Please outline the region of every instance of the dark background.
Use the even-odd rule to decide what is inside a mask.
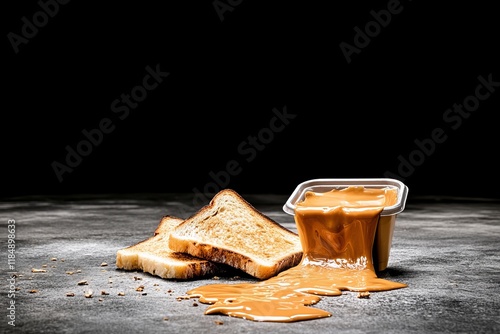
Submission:
[[[390,1],[348,2],[260,2],[246,0],[218,3],[234,5],[220,19],[213,1],[137,2],[92,3],[77,1],[59,4],[57,12],[39,27],[35,36],[20,44],[16,54],[8,33],[22,35],[23,17],[30,21],[43,9],[38,1],[6,2],[2,11],[4,68],[1,126],[2,174],[1,197],[90,193],[152,193],[216,191],[218,187],[210,173],[230,175],[219,182],[242,193],[291,193],[298,183],[315,178],[381,178],[391,174],[409,186],[411,196],[448,196],[500,198],[497,160],[500,86],[454,129],[442,119],[446,110],[474,95],[480,75],[500,83],[499,15],[492,3],[453,2],[439,5],[431,1],[400,1],[400,10],[348,63],[339,45],[343,42],[354,45],[355,27],[362,29],[374,18],[370,12],[386,9]],[[107,117],[115,127],[59,181],[52,163],[65,164],[67,146],[75,149],[85,137],[81,131],[94,129]],[[112,102],[141,84],[149,66],[170,74],[123,119],[111,109]],[[268,135],[256,155],[243,154],[237,147],[249,143],[248,136]],[[294,118],[280,131],[270,132],[270,120],[285,109]],[[433,129],[442,128],[447,140],[431,141]],[[414,141],[433,142],[432,150],[424,154]],[[231,175],[225,173],[228,162],[238,161],[240,169]],[[418,158],[409,169],[401,170],[401,159]]]

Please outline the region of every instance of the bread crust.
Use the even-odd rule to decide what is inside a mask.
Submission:
[[[211,275],[224,275],[232,270],[232,268],[224,267],[219,264],[184,253],[176,252],[172,250],[168,247],[168,239],[172,229],[183,221],[183,219],[168,215],[162,218],[158,226],[154,231],[154,235],[133,245],[117,251],[116,258],[116,268],[126,270],[140,270],[162,278],[187,280],[199,278]]]
[[[234,190],[230,189],[225,189],[217,193],[209,203],[176,227],[172,232],[169,239],[169,247],[176,251],[185,253],[214,262],[225,264],[243,271],[250,275],[259,279],[266,279],[276,275],[280,272],[299,264],[303,254],[298,235],[287,229],[259,211]],[[277,249],[276,253],[281,255],[267,259],[264,253],[252,252],[237,245],[231,244],[236,236],[227,235],[238,231],[230,230],[236,223],[225,218],[231,210],[235,211],[242,210],[252,221],[247,223],[263,225],[266,231],[263,235],[249,234],[245,236],[247,243],[253,243],[264,248],[271,238],[288,238],[288,243],[282,243],[283,249]],[[206,231],[214,227],[222,229],[227,228],[227,234],[222,237],[215,237],[216,232],[211,233]],[[229,206],[224,206],[224,197],[229,196],[236,201]],[[208,233],[208,237],[199,237],[204,233]],[[220,212],[224,212],[225,216],[221,218]]]
[[[202,244],[188,240],[177,239],[175,242],[176,248],[180,252],[184,252],[196,257],[203,258],[213,262],[225,264],[243,271],[248,274],[256,278],[263,280],[275,276],[282,271],[298,265],[302,257],[302,252],[291,253],[279,260],[274,261],[273,265],[264,265],[253,260],[249,257],[243,254],[228,249],[216,247],[208,244]]]

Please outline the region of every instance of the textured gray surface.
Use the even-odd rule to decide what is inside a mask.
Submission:
[[[407,288],[370,294],[370,299],[358,299],[355,293],[344,292],[342,296],[324,298],[315,306],[332,312],[331,318],[292,323],[261,323],[219,315],[203,315],[206,305],[190,300],[177,300],[191,288],[210,283],[253,281],[249,278],[206,279],[184,282],[167,280],[140,272],[117,270],[114,265],[116,251],[151,236],[162,216],[168,214],[184,218],[198,209],[189,195],[155,194],[157,195],[79,196],[60,198],[27,198],[0,201],[0,217],[4,231],[2,271],[1,316],[0,331],[16,333],[238,333],[339,333],[500,333],[500,202],[450,201],[428,201],[408,202],[405,211],[398,216],[388,268],[380,277],[408,284]],[[265,195],[243,196],[261,211],[286,227],[295,231],[294,218],[281,211],[287,196]],[[16,259],[14,272],[17,272],[15,297],[8,298],[10,270],[7,266],[7,221],[15,218]],[[15,300],[15,327],[8,325],[7,308],[11,300]],[[93,290],[93,298],[85,298],[84,292]],[[41,273],[32,273],[33,268],[47,270]],[[86,280],[89,285],[77,285],[80,280]],[[141,293],[135,289],[141,285],[145,287]],[[75,297],[66,297],[67,292],[73,292]],[[101,296],[101,290],[110,294]]]

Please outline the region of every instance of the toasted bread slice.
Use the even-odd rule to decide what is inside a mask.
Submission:
[[[168,246],[168,242],[171,231],[183,221],[183,219],[171,216],[164,216],[155,231],[153,236],[134,245],[117,251],[116,260],[116,267],[120,269],[131,270],[140,270],[163,278],[174,279],[191,279],[200,278],[209,275],[222,275],[228,272],[227,268],[215,263],[186,254],[172,251]]]
[[[190,217],[173,229],[170,235],[169,246],[172,250],[189,254],[193,256],[234,267],[258,279],[266,279],[276,275],[282,271],[297,265],[302,257],[302,248],[298,235],[284,227],[259,211],[234,190],[225,188],[215,195],[209,204],[203,207]]]

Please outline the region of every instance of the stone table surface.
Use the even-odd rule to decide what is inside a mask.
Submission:
[[[211,278],[188,281],[169,280],[141,272],[120,270],[115,267],[116,252],[151,236],[163,215],[171,215],[186,218],[201,207],[190,194],[103,194],[97,195],[77,195],[62,197],[38,196],[4,199],[0,201],[0,216],[3,232],[1,314],[1,333],[297,333],[500,333],[500,202],[496,200],[452,199],[408,199],[405,210],[397,216],[388,270],[378,273],[379,277],[408,284],[408,288],[371,293],[370,298],[357,298],[357,293],[346,291],[340,296],[324,297],[314,306],[332,312],[332,317],[291,323],[259,322],[219,315],[203,315],[207,305],[196,303],[196,299],[179,300],[189,289],[210,283],[253,282],[251,277],[228,277],[215,281]],[[242,195],[258,209],[282,225],[296,232],[294,218],[282,211],[287,195]],[[9,248],[9,236],[15,240],[15,248]],[[84,297],[89,290],[93,291],[93,298]],[[143,291],[135,291],[139,285],[145,286]],[[9,269],[9,254],[16,254],[11,260]],[[9,221],[16,229],[8,230]],[[85,280],[88,285],[77,285]],[[66,293],[75,293],[69,298]]]

